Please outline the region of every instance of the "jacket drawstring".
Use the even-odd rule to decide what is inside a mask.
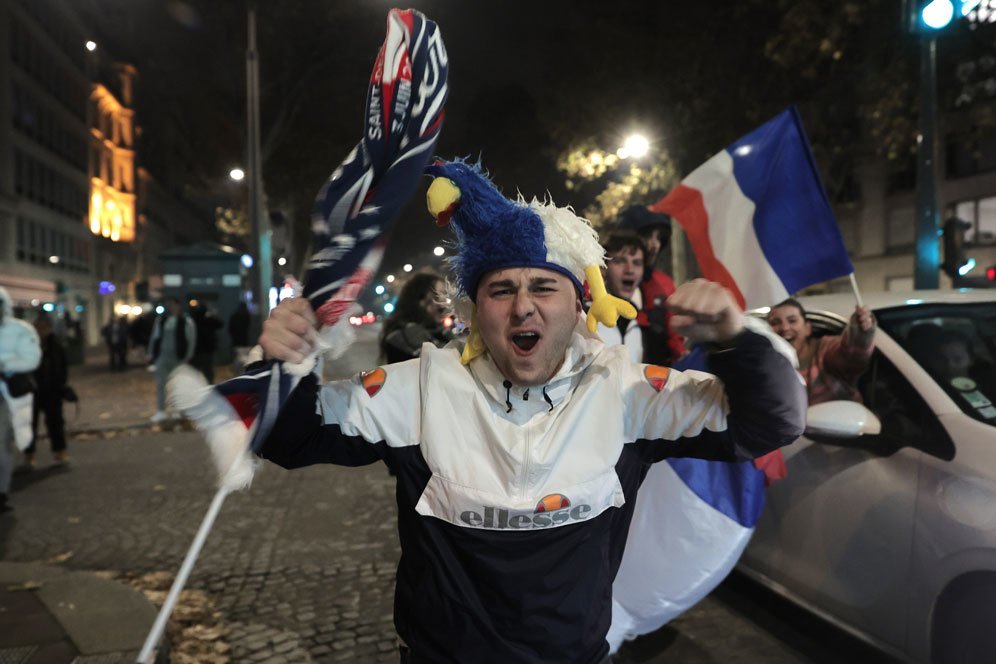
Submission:
[[[510,413],[512,410],[512,405],[510,399],[510,392],[512,385],[511,381],[505,380],[502,385],[506,388],[506,397],[507,413]]]
[[[524,393],[523,396],[523,401],[528,401],[529,395],[529,389],[527,388]]]
[[[554,409],[554,404],[549,396],[546,391],[546,386],[543,386],[542,392],[544,399],[550,406],[549,411],[551,413]]]

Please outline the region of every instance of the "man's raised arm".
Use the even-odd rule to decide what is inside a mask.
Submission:
[[[804,430],[807,403],[804,384],[793,363],[794,355],[786,342],[772,333],[765,323],[747,319],[724,286],[703,280],[695,280],[681,286],[667,302],[673,313],[672,322],[677,332],[708,347],[708,372],[670,370],[662,381],[656,383],[633,374],[623,389],[628,396],[626,424],[628,438],[658,441],[649,452],[656,461],[664,457],[683,456],[722,460],[742,460],[761,456],[796,439]]]

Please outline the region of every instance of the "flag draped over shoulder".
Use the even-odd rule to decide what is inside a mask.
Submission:
[[[805,287],[854,272],[810,150],[797,110],[793,106],[720,152],[689,174],[677,187],[649,209],[675,217],[688,236],[703,276],[731,289],[741,306],[749,309],[776,304]]]
[[[388,15],[386,36],[373,69],[366,99],[363,137],[320,190],[312,214],[313,254],[307,265],[303,289],[325,330],[338,324],[379,268],[389,229],[417,187],[439,135],[447,92],[448,59],[438,26],[417,11],[392,9]],[[225,430],[229,439],[242,428],[243,439],[248,428],[249,449],[257,452],[271,430],[284,402],[301,377],[313,369],[315,357],[298,367],[279,362],[260,363],[245,374],[213,387],[213,393],[183,394],[194,389],[180,377],[172,382],[173,401],[208,435],[225,483],[240,487],[247,482],[245,469],[237,474],[226,469],[244,456],[246,440],[220,454],[212,440]]]

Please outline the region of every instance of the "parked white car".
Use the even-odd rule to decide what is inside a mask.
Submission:
[[[880,322],[872,365],[859,384],[866,408],[850,402],[833,402],[810,408],[807,435],[784,449],[788,476],[768,489],[766,508],[738,568],[780,594],[899,659],[916,662],[996,662],[996,368],[996,291],[920,291],[913,293],[881,293],[865,297]],[[839,332],[855,307],[853,294],[802,298],[815,331]]]

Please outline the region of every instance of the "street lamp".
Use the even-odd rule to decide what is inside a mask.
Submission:
[[[443,255],[445,251],[443,247],[441,246],[436,246],[433,251],[434,255],[438,257]]]
[[[386,276],[385,281],[388,283],[393,283],[395,280],[395,276],[392,274],[390,274]]]
[[[281,256],[282,257],[279,257],[277,262],[279,266],[284,266],[287,264],[287,260],[285,257]]]
[[[413,268],[412,264],[408,263],[406,263],[403,267],[404,272],[408,273],[408,272],[412,272]]]
[[[87,40],[85,43],[85,47],[88,51],[92,52],[96,50],[97,46],[96,42],[95,42],[91,40]]]
[[[231,169],[229,173],[229,177],[234,181],[239,182],[243,180],[245,176],[244,170],[236,167]]]
[[[626,138],[623,144],[616,153],[622,160],[631,157],[639,159],[646,155],[649,151],[650,147],[650,142],[646,137],[640,134],[632,134]]]

